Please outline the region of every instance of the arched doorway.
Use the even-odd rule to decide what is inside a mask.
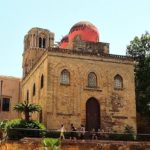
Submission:
[[[98,131],[96,130],[100,129],[100,106],[98,101],[94,98],[91,98],[87,100],[86,105],[86,130],[91,131],[92,129],[96,129],[94,130]]]

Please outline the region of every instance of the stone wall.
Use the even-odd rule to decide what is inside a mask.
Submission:
[[[45,120],[46,116],[45,114],[46,110],[47,93],[47,83],[48,85],[47,76],[47,70],[48,72],[47,65],[47,61],[44,56],[42,60],[38,62],[38,66],[37,64],[34,69],[30,71],[30,73],[22,82],[22,101],[27,101],[27,90],[29,93],[29,97],[28,99],[30,103],[33,103],[38,104],[42,106],[43,114],[42,113],[43,122],[46,126],[46,122],[48,122]],[[35,119],[39,120],[39,114],[37,113],[33,113],[32,118]],[[44,80],[44,85],[42,89],[40,85],[41,83],[41,78],[43,74]],[[35,95],[33,95],[33,86],[35,83]]]
[[[17,103],[21,101],[21,79],[13,77],[5,76],[0,76],[0,81],[2,81],[2,87],[0,84],[0,91],[1,89],[0,95],[1,101],[0,116],[0,120],[12,119],[17,118],[18,118],[18,113],[13,110],[13,108]],[[10,111],[3,111],[2,109],[2,105],[3,101],[1,100],[4,98],[8,98],[10,99],[9,110]]]
[[[37,94],[34,98],[30,93],[30,101],[38,103],[42,105],[43,109],[43,121],[49,129],[58,129],[62,123],[64,124],[67,129],[69,129],[70,123],[74,123],[75,127],[79,127],[81,123],[86,124],[86,103],[89,98],[94,97],[98,101],[100,105],[101,127],[106,130],[119,132],[123,131],[125,126],[128,125],[132,126],[136,132],[136,114],[135,97],[134,76],[134,72],[133,61],[120,58],[106,57],[88,56],[73,54],[57,52],[50,52],[52,51],[46,53],[42,58],[30,72],[23,81],[23,100],[26,96],[26,91],[29,90],[32,94],[32,88],[34,83],[36,83]],[[94,72],[97,76],[97,88],[91,88],[87,87],[87,77],[89,72]],[[60,84],[60,74],[63,69],[67,69],[70,73],[70,85],[64,85]],[[121,75],[123,79],[123,89],[119,90],[114,90],[114,78],[117,74]],[[39,85],[40,76],[43,72],[45,78],[44,82],[45,86],[41,91]]]
[[[150,142],[134,142],[128,141],[130,142],[124,141],[74,141],[76,142],[72,141],[68,140],[70,141],[63,141],[61,142],[61,146],[59,150],[149,150],[150,148]],[[43,150],[44,147],[43,146],[41,143],[41,139],[36,139],[26,138],[28,139],[23,139],[20,141],[8,141],[7,143],[0,145],[0,148],[7,150],[12,150],[12,146],[13,146],[13,150],[32,150],[34,149]]]

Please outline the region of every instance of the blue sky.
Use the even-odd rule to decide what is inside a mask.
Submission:
[[[55,33],[55,41],[60,41],[61,37],[69,32],[69,29],[76,23],[83,20],[89,21],[95,25],[99,29],[101,42],[106,42],[110,43],[110,53],[114,54],[118,54],[125,55],[126,47],[129,43],[136,35],[139,36],[146,31],[150,31],[150,0],[90,0],[0,0],[0,60],[0,75],[8,75],[12,76],[21,77],[22,75],[22,63],[23,43],[24,35],[33,27],[39,27],[48,29]]]

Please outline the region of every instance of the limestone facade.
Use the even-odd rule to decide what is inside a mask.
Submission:
[[[13,108],[16,104],[20,102],[21,98],[21,80],[20,78],[5,76],[0,76],[0,120],[7,120],[14,119],[19,117],[17,112],[13,110]]]
[[[111,57],[105,58],[97,56],[93,56],[75,55],[59,52],[50,51],[46,51],[42,58],[25,78],[22,83],[22,88],[23,100],[26,100],[26,94],[29,90],[29,101],[42,105],[43,114],[43,121],[47,128],[51,129],[55,129],[60,127],[61,123],[63,123],[69,128],[71,122],[78,128],[81,124],[86,124],[86,103],[89,98],[93,97],[99,101],[100,107],[100,116],[101,123],[100,127],[105,129],[105,128],[113,130],[122,131],[126,125],[131,125],[136,131],[136,115],[134,77],[134,69],[132,60],[128,60],[121,58],[120,59]],[[64,85],[60,83],[60,77],[62,69],[67,69],[70,73],[70,85]],[[91,88],[87,86],[88,73],[93,72],[97,75],[97,88]],[[123,89],[119,90],[114,89],[114,78],[117,74],[121,75],[123,79]],[[44,86],[41,90],[40,83],[42,74],[44,77]],[[33,86],[35,82],[36,88],[36,95],[32,97]]]
[[[22,82],[22,101],[27,100],[33,103],[40,104],[42,107],[42,112],[39,114],[34,114],[33,117],[42,121],[48,129],[59,129],[62,123],[68,130],[72,122],[77,129],[83,123],[89,131],[92,127],[97,129],[100,128],[106,131],[113,131],[122,132],[127,125],[132,126],[136,133],[136,110],[135,95],[134,72],[134,60],[129,57],[109,54],[109,44],[96,41],[98,38],[97,29],[86,22],[85,24],[82,22],[72,27],[68,40],[62,41],[61,46],[54,46],[53,40],[54,36],[51,31],[47,35],[47,29],[36,28],[36,30],[32,30],[32,36],[40,43],[40,36],[34,34],[42,32],[46,41],[49,39],[49,35],[52,35],[52,41],[44,44],[48,46],[41,47],[38,43],[34,48],[32,44],[24,48],[23,59],[23,70],[24,74]],[[29,37],[30,31],[24,38]],[[33,64],[30,64],[28,60],[32,60]],[[29,38],[28,43],[33,43]],[[82,40],[84,36],[87,41]],[[91,42],[87,40],[91,38]],[[115,87],[119,85],[119,89]],[[25,39],[25,46],[27,42]],[[88,38],[84,35],[88,35]],[[90,76],[92,73],[92,79]],[[115,80],[119,77],[119,79]]]

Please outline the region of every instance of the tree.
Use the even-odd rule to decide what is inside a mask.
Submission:
[[[150,54],[150,36],[149,32],[145,32],[145,34],[142,34],[141,37],[137,37],[137,36],[131,41],[130,42],[130,43],[127,47],[127,55],[134,57],[142,58],[140,57],[144,56],[144,57]]]
[[[18,111],[19,112],[24,113],[25,117],[25,120],[28,121],[30,120],[30,114],[32,114],[34,112],[40,112],[41,110],[41,106],[36,104],[31,103],[30,105],[28,102],[24,101],[23,103],[19,103],[15,105],[17,106],[14,106],[14,110]]]
[[[150,103],[150,34],[147,32],[144,33],[146,34],[142,34],[141,37],[137,37],[137,36],[133,39],[127,47],[127,55],[134,57],[136,57],[137,62],[135,66],[135,72],[136,90],[136,94],[137,112],[138,112],[142,115],[144,115],[149,116],[150,114],[149,108],[148,104]]]

